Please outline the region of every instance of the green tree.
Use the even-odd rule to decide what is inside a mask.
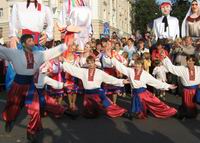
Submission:
[[[172,9],[171,15],[176,17],[180,20],[179,21],[180,27],[185,17],[190,5],[189,2],[182,0],[178,0],[174,5],[172,8],[173,10]]]
[[[135,14],[135,23],[133,23],[133,29],[136,30],[140,30],[142,34],[143,33],[145,32],[147,28],[147,24],[148,24],[153,21],[153,20],[161,15],[159,8],[159,7],[160,6],[156,5],[155,0],[137,0],[133,5],[133,14]]]

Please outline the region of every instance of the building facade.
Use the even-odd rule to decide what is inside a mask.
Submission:
[[[5,41],[9,40],[8,39],[8,25],[9,27],[8,23],[9,24],[8,20],[9,22],[10,9],[11,11],[9,4],[10,3],[6,0],[1,0],[0,11],[0,30],[1,28],[0,32],[0,36],[3,36],[1,37],[0,38],[3,39]]]
[[[92,15],[93,19],[92,23],[94,35],[92,35],[96,38],[99,38],[100,36],[104,31],[104,23],[108,23],[110,32],[111,33],[114,31],[118,33],[119,35],[124,36],[130,35],[132,33],[131,24],[132,17],[131,14],[131,1],[129,0],[85,0],[87,4],[88,5],[89,5],[92,11]],[[4,39],[4,41],[8,41],[8,33],[9,19],[12,9],[13,2],[22,1],[24,0],[1,0],[0,11],[0,32],[1,32]],[[63,1],[64,0],[43,0],[43,3],[51,8],[54,15],[55,24],[54,31],[54,37],[56,40],[60,39],[60,34],[56,26],[56,20],[59,14]]]
[[[131,1],[127,0],[89,0],[89,2],[88,2],[92,10],[93,18],[93,23],[94,35],[97,39],[102,32],[103,34],[104,28],[104,23],[108,22],[110,26],[110,33],[112,33],[114,31],[118,33],[119,35],[123,36],[130,35],[132,32],[131,22],[132,18],[131,13],[131,9],[132,5]]]

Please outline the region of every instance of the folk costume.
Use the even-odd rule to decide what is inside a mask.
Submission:
[[[58,56],[67,49],[67,45],[60,45],[56,47],[49,50],[43,51],[28,52],[25,50],[21,50],[12,48],[8,48],[0,46],[0,56],[1,58],[12,62],[14,68],[16,72],[15,78],[10,90],[9,89],[8,96],[6,106],[2,114],[3,121],[4,119],[8,125],[13,122],[14,122],[21,109],[21,107],[26,106],[28,114],[29,114],[31,118],[27,128],[27,133],[32,135],[36,133],[41,127],[40,107],[39,102],[39,97],[37,92],[35,89],[33,78],[35,73],[36,73],[42,63]]]
[[[47,41],[49,41],[53,39],[53,25],[54,27],[53,20],[53,16],[49,8],[49,7],[46,6],[42,4],[41,0],[34,0],[36,1],[32,2],[29,0],[26,1],[28,2],[16,2],[13,6],[13,7],[9,23],[9,37],[11,38],[13,37],[20,38],[20,35],[26,34],[30,34],[34,36],[34,41],[36,45],[36,46],[32,49],[36,51],[39,50],[44,50],[44,46],[39,44],[39,40],[44,32],[47,36]],[[6,75],[6,89],[9,90],[11,86],[14,79],[15,74],[16,74],[14,70],[12,65],[9,63]],[[15,48],[22,49],[23,47],[22,43],[18,43],[17,47],[12,47],[10,48]],[[47,25],[46,29],[44,30],[44,25]]]
[[[103,108],[106,112],[107,115],[111,117],[118,117],[123,115],[126,111],[126,110],[116,105],[113,105],[111,101],[106,97],[105,92],[101,87],[102,82],[104,82],[108,84],[111,84],[116,85],[121,87],[124,86],[123,81],[123,79],[118,79],[111,76],[101,70],[97,69],[91,69],[79,68],[72,65],[64,61],[63,66],[64,71],[65,71],[78,78],[82,80],[83,85],[85,94],[84,97],[84,107],[87,111],[90,114],[94,115],[96,111],[94,108],[101,109]]]
[[[26,1],[28,2],[18,2],[13,5],[12,13],[11,16],[9,24],[9,37],[18,37],[19,34],[32,34],[34,38],[35,44],[38,45],[39,43],[39,38],[40,38],[42,33],[45,32],[45,33],[47,36],[47,40],[49,41],[53,39],[53,27],[54,25],[52,12],[51,12],[50,8],[42,4],[40,0],[35,0],[35,2],[34,3],[29,0]],[[46,25],[47,26],[44,31],[44,27]]]
[[[166,83],[164,83],[156,79],[147,72],[143,70],[138,74],[136,74],[136,72],[134,68],[129,68],[125,66],[117,60],[114,58],[112,58],[112,62],[116,69],[128,77],[130,80],[132,88],[132,92],[131,107],[130,112],[135,113],[137,114],[139,118],[146,118],[147,116],[147,110],[149,110],[155,117],[160,118],[165,118],[170,117],[176,114],[177,110],[171,107],[170,107],[161,101],[150,92],[147,89],[147,84],[154,87],[159,89],[163,89],[168,90],[170,85]]]
[[[189,69],[188,67],[184,66],[174,66],[169,58],[166,57],[163,61],[162,60],[164,66],[173,74],[174,74],[179,77],[180,77],[181,82],[184,87],[183,90],[182,104],[180,107],[180,114],[182,114],[182,116],[190,118],[193,118],[197,116],[197,113],[196,100],[195,100],[198,93],[198,86],[200,83],[200,75],[199,77],[200,71],[200,67],[196,66],[194,66],[194,69]]]

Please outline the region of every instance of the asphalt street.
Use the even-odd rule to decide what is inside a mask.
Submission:
[[[109,118],[102,114],[99,118],[95,119],[87,119],[80,117],[76,120],[72,120],[65,116],[59,119],[48,117],[42,119],[44,129],[37,137],[37,143],[200,143],[200,115],[195,119],[188,119],[181,121],[175,118],[161,119],[157,119],[150,115],[147,119],[143,120],[134,119],[131,121],[122,117],[113,119]],[[23,110],[17,120],[15,126],[10,134],[5,133],[4,128],[4,123],[0,117],[0,143],[27,143],[26,136],[26,126],[29,119],[26,115],[25,109]],[[167,101],[171,105],[177,107],[180,103],[181,99],[176,97],[172,95],[167,95]],[[121,105],[128,108],[130,102],[127,98],[122,98],[118,100]],[[5,105],[5,101],[0,101],[0,111],[2,111]]]

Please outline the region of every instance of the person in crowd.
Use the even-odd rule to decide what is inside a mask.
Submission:
[[[122,55],[123,51],[122,46],[121,48],[121,43],[120,42],[116,42],[114,48],[115,48],[115,52],[119,54],[120,55]]]
[[[180,45],[180,48],[178,48],[175,50],[178,55],[179,53],[179,57],[177,58],[180,58],[176,60],[179,60],[176,62],[180,62],[177,64],[181,65],[185,65],[187,64],[186,59],[187,56],[190,55],[194,55],[195,53],[195,47],[193,45],[193,41],[191,37],[185,37],[184,40],[184,44]]]
[[[159,40],[156,44],[156,50],[155,48],[152,52],[151,59],[152,57],[152,61],[153,65],[156,60],[160,60],[161,61],[162,60],[162,56],[160,55],[160,51],[162,51],[167,55],[169,55],[167,51],[167,49],[166,51],[163,47],[163,43],[160,41]]]
[[[137,53],[133,53],[132,58],[129,63],[129,67],[134,67],[135,61],[139,58],[140,58],[139,54]]]
[[[72,112],[77,112],[78,110],[78,108],[76,104],[78,88],[77,81],[78,79],[72,76],[71,74],[67,73],[63,73],[63,78],[66,83],[68,83],[68,85],[65,89],[65,91],[67,95],[69,103],[69,110]],[[76,44],[74,44],[70,46],[67,51],[64,52],[63,55],[62,55],[65,60],[70,63],[76,66],[80,66],[79,65],[78,61],[79,57],[76,52],[77,48]]]
[[[152,61],[151,63],[151,57],[149,52],[145,52],[143,55],[144,66],[144,70],[148,72],[149,73],[150,73],[150,69]]]
[[[163,82],[167,82],[167,78],[166,73],[169,71],[162,65],[161,61],[157,60],[155,62],[155,68],[153,70],[152,75],[157,79]],[[165,101],[165,97],[166,95],[165,90],[155,90],[155,95],[161,99]]]
[[[126,37],[122,37],[121,39],[122,47],[124,47],[128,44],[127,43]]]
[[[101,60],[102,67],[104,71],[108,74],[112,76],[117,77],[117,72],[115,68],[114,69],[113,65],[108,63],[107,60],[109,60],[109,57],[107,55],[108,52],[114,54],[112,55],[116,55],[121,59],[123,59],[122,56],[121,56],[115,52],[112,48],[112,46],[111,42],[107,40],[107,43],[104,44],[105,48],[105,53],[103,53],[100,62]],[[106,90],[106,95],[111,96],[112,100],[114,104],[117,104],[117,97],[119,96],[117,96],[121,89],[121,88],[116,86],[104,83],[103,85],[103,89]]]
[[[129,38],[127,42],[127,44],[123,49],[124,52],[128,52],[129,61],[131,58],[133,53],[136,53],[136,47],[134,45],[134,40],[131,38]]]
[[[138,42],[137,48],[137,52],[141,58],[142,56],[143,58],[143,54],[146,52],[149,52],[149,49],[145,48],[145,44],[143,40],[141,38]]]

